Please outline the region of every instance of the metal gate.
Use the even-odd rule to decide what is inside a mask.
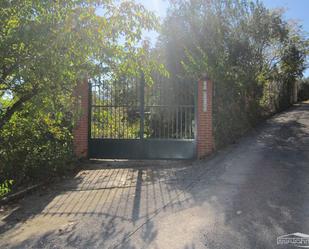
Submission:
[[[119,159],[190,159],[195,158],[196,154],[196,85],[190,82],[186,82],[167,80],[157,77],[152,84],[146,84],[143,75],[140,79],[132,78],[126,78],[115,81],[99,78],[91,80],[90,93],[90,108],[89,157],[94,158]]]

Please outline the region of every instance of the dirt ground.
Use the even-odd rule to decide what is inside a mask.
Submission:
[[[41,189],[12,205],[0,209],[0,248],[116,248],[137,249],[141,248],[168,249],[232,249],[296,248],[277,244],[277,236],[297,232],[309,234],[309,103],[307,102],[274,117],[235,144],[219,152],[210,159],[197,161],[89,161],[75,177],[62,180],[47,188]]]

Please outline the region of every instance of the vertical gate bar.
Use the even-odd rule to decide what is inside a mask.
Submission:
[[[117,108],[116,106],[117,112],[117,130],[116,128],[117,132],[117,138],[120,139],[121,137],[121,133],[120,116],[121,110],[120,106],[121,108],[120,92],[120,81],[116,81],[118,82],[117,95]]]
[[[101,111],[101,107],[98,107],[97,109],[98,121],[98,125],[97,123],[98,129],[98,136],[96,137],[101,138],[102,136],[102,128]],[[101,82],[101,78],[100,76],[99,81],[97,87],[98,88],[97,91],[97,102],[98,106],[101,106],[101,90],[100,86]]]
[[[139,121],[139,122],[136,126],[136,129],[139,129],[138,132],[138,134],[135,134],[135,132],[132,132],[132,138],[139,138],[140,136],[140,121],[138,118],[141,118],[138,115],[140,111],[140,78],[136,78],[138,79],[133,79],[132,89],[133,91],[135,86],[136,96],[136,98],[134,98],[134,109],[132,109],[132,113],[134,111],[135,113],[134,118],[136,118],[138,122],[138,119]],[[135,123],[134,121],[134,126],[133,131],[135,131]]]
[[[113,117],[113,83],[111,80],[110,89],[110,93],[111,99],[110,97],[111,104],[109,108],[110,110],[109,127],[109,131],[110,135],[108,136],[111,138],[113,138],[112,130],[113,120],[110,118]]]
[[[98,115],[99,119],[98,123],[99,121],[98,126],[99,132],[98,137],[102,138],[103,134],[102,133],[102,126],[101,111],[101,107],[99,107],[98,110]],[[101,103],[101,76],[99,76],[98,92],[98,102],[99,106],[103,105]]]
[[[170,119],[169,110],[170,112],[169,108],[170,108],[168,105],[167,110],[167,138],[171,137],[170,136],[170,128],[169,130],[170,126]]]
[[[106,113],[105,120],[105,130],[104,135],[105,133],[105,138],[108,138],[109,136],[109,112],[108,108],[110,99],[109,94],[109,82],[107,81],[108,82],[104,82],[104,86],[106,90],[106,101],[104,109]]]
[[[125,138],[126,138],[125,135],[125,108],[123,104],[122,111],[122,137]]]
[[[108,138],[112,138],[112,119],[111,121],[112,113],[112,106],[109,106],[108,109],[108,115],[109,113],[108,118]]]
[[[110,100],[109,115],[110,113],[109,118],[109,137],[111,138],[113,137],[112,130],[112,125],[113,119],[112,121],[113,113],[113,83],[114,82],[110,81]]]
[[[194,128],[193,126],[194,131],[193,133],[195,141],[197,141],[197,129],[198,123],[197,125],[198,120],[197,118],[198,112],[197,114],[198,109],[197,108],[198,102],[197,97],[198,99],[198,81],[195,81],[194,84],[194,96],[193,94],[194,98]],[[196,150],[196,154],[197,156],[197,152]]]
[[[174,130],[174,108],[172,105],[171,110],[171,137],[174,138],[174,134],[173,136]]]
[[[114,105],[113,107],[114,111],[114,116],[113,114],[114,120],[114,127],[113,132],[114,130],[113,138],[117,138],[116,135],[116,133],[115,133],[117,129],[117,110],[116,95],[117,81],[115,81],[114,84],[114,95],[113,93]]]
[[[188,138],[190,139],[192,138],[191,134],[192,120],[192,114],[191,105],[188,109]]]
[[[91,134],[91,138],[94,138],[94,120],[92,116],[93,116],[92,114],[94,111],[94,104],[95,104],[93,99],[94,98],[90,96],[92,91],[95,91],[95,88],[94,83],[90,83],[89,81],[90,85],[90,90],[89,95],[90,103],[90,107],[91,115],[88,115],[92,118],[90,120],[91,124],[90,124],[92,128]]]
[[[98,97],[99,101],[99,106],[101,107],[98,107],[99,113],[99,123],[98,125],[100,134],[99,135],[100,138],[103,138],[104,136],[104,132],[103,123],[104,125],[103,113],[104,109],[100,106],[104,105],[104,102],[102,94],[102,89],[103,91],[102,85],[102,81],[101,76],[99,82],[98,88],[99,86],[99,96],[98,94],[99,98]]]
[[[136,106],[138,105],[136,102],[138,98],[137,92],[138,94],[136,79],[134,79],[130,78],[130,81],[127,81],[127,96],[129,96],[130,91],[132,92],[133,100],[131,100],[131,104],[128,100],[127,103],[127,109],[128,107],[131,113],[136,110]],[[129,121],[126,128],[127,132],[128,139],[129,138],[137,138],[135,137],[134,136],[134,132],[132,131],[130,136],[129,127]],[[136,97],[135,99],[134,91],[136,91]],[[130,109],[130,106],[134,107]],[[133,122],[133,127],[135,125]],[[129,100],[129,98],[126,99]],[[133,131],[134,131],[134,128],[133,128]]]
[[[188,89],[186,92],[182,91],[182,97],[183,95],[182,100],[183,98],[182,107],[182,121],[183,119],[182,130],[183,132],[182,137],[184,139],[186,139],[186,110],[188,91],[189,93]],[[185,84],[183,84],[183,87],[185,87]]]
[[[189,126],[190,128],[189,124],[190,112],[190,107],[188,107],[190,106],[186,107],[186,138],[188,139],[190,138],[189,131]]]
[[[102,108],[103,118],[103,138],[107,137],[106,132],[106,127],[107,129],[106,122],[107,122],[106,115],[104,115],[108,112],[106,112],[106,108],[105,106],[109,104],[107,102],[108,100],[106,83],[104,80],[102,84],[103,90],[102,88],[103,92],[103,105],[104,107]]]
[[[92,85],[90,81],[88,83],[88,150],[90,147],[90,140],[92,136],[91,132],[92,132],[91,126],[92,124],[92,93],[91,95],[92,89]],[[89,150],[88,152],[88,157],[89,155]]]
[[[107,88],[106,85],[105,80],[102,84],[103,96],[103,105],[102,110],[103,116],[102,120],[103,118],[103,138],[107,137],[106,132],[107,125],[106,127],[106,125],[107,121],[105,113],[106,115],[107,111],[106,113],[106,107],[108,104]]]
[[[102,107],[102,121],[103,119],[102,126],[102,130],[103,128],[102,133],[104,139],[106,136],[106,125],[105,112],[105,108],[107,107]],[[103,97],[102,95],[103,106],[107,105],[106,104],[107,97],[106,94],[106,90],[105,81],[103,81],[102,84],[102,89]]]
[[[187,136],[187,108],[185,105],[184,110],[184,137],[186,140]]]
[[[188,140],[190,137],[189,133],[189,129],[190,125],[189,126],[190,114],[190,104],[191,106],[190,99],[191,89],[189,85],[188,86],[186,81],[186,88],[190,89],[190,90],[186,96],[186,104],[185,111],[186,109],[185,116],[185,133],[186,131],[185,135]]]
[[[127,105],[128,102],[127,95],[128,97],[127,92],[127,88],[126,84],[127,84],[125,80],[123,83],[123,99],[125,99],[125,101],[123,103],[123,129],[122,127],[123,131],[123,138],[127,138],[126,133],[127,118],[128,110]]]
[[[117,125],[117,137],[119,140],[121,132],[120,131],[120,107],[121,103],[120,98],[120,81],[116,81],[118,82],[118,90],[116,87],[117,93],[118,91],[117,102],[118,100],[117,109],[118,114],[117,117],[118,120]]]
[[[189,122],[190,128],[190,138],[193,138],[192,133],[193,135],[193,127],[192,122],[194,119],[194,105],[193,108],[190,108],[190,124]]]
[[[109,138],[113,138],[112,130],[113,120],[112,121],[113,113],[113,84],[111,80],[109,83],[110,99],[110,105],[108,107],[108,114],[109,112],[108,121],[109,124],[108,129],[109,134],[108,136]]]
[[[100,97],[99,94],[99,88],[98,83],[96,80],[95,99],[95,104],[96,106],[94,110],[95,110],[96,119],[95,122],[96,126],[95,128],[96,132],[95,137],[98,138],[100,134],[99,135],[100,131],[100,121],[99,117],[100,115],[99,111],[100,113],[100,109],[101,108],[97,107],[100,103],[99,102]]]
[[[121,84],[122,100],[122,109],[121,107],[122,116],[121,120],[122,124],[122,138],[125,138],[124,126],[125,114],[124,116],[125,110],[124,105],[125,107],[125,100],[124,102],[125,97],[123,96],[125,96],[124,85],[122,81],[121,80]]]
[[[182,105],[181,107],[182,101],[182,96],[183,98],[182,93],[181,91],[180,94],[180,98],[178,104],[179,112],[178,110],[179,116],[179,138],[182,139]]]
[[[128,78],[125,78],[124,81],[124,96],[126,96],[125,99],[126,116],[126,120],[124,128],[124,133],[125,138],[129,138],[128,131],[128,122],[129,124],[128,119],[129,119],[128,106],[129,106],[128,99],[129,94],[127,93],[129,92],[128,89]]]
[[[123,123],[124,117],[124,104],[125,106],[124,99],[124,94],[123,83],[121,80],[120,84],[121,98],[121,105],[120,109],[121,113],[121,121],[120,119],[121,124],[120,122],[121,127],[122,131],[121,129],[121,134],[122,138],[126,138],[124,136],[124,131],[123,127],[124,128],[123,124],[125,123]]]
[[[183,108],[184,107],[180,106],[180,131],[181,131],[180,136],[181,140],[183,137]]]
[[[120,116],[119,103],[116,108],[116,122],[117,124],[115,128],[116,132],[117,139],[120,139],[120,124],[119,119],[120,121]]]
[[[105,81],[106,91],[106,108],[105,106],[106,113],[106,117],[105,132],[105,137],[108,138],[109,138],[109,111],[108,107],[110,102],[109,89],[109,81],[107,81],[106,83]]]
[[[163,132],[163,138],[167,137],[166,136],[166,132],[165,121],[165,112],[164,114],[165,109],[166,108],[162,107],[162,118]]]
[[[155,125],[153,125],[153,115],[152,117],[151,115],[152,119],[150,119],[150,121],[152,129],[152,137],[156,137],[157,135],[157,130]],[[152,105],[150,109],[156,116],[155,109]],[[153,98],[153,103],[155,103],[155,101]]]
[[[160,111],[158,111],[159,115],[159,119],[158,130],[158,138],[161,138],[162,136],[162,120],[161,107],[160,106],[156,108]]]
[[[97,81],[96,88],[96,96],[95,98],[96,108],[95,109],[97,118],[96,119],[96,138],[98,138],[100,133],[100,125],[99,114],[100,108],[97,107],[99,104],[99,88],[98,83]]]
[[[145,81],[144,74],[142,71],[141,75],[140,86],[140,139],[143,139],[144,137],[144,101],[145,101],[144,97]]]
[[[159,119],[158,129],[159,138],[162,138],[162,132],[163,134],[162,129],[162,106],[161,108],[162,100],[162,87],[159,81],[158,83],[158,89],[159,87],[158,92],[159,96],[158,101],[158,107]]]
[[[117,84],[118,80],[117,79],[114,83],[114,130],[113,128],[114,134],[114,138],[118,138],[117,135],[117,93],[116,95],[117,91]]]
[[[114,106],[115,102],[114,95],[114,81],[111,81],[111,105],[110,110],[111,108],[111,113],[110,118],[111,116],[110,122],[111,120],[110,129],[110,137],[113,138],[114,138],[113,127],[115,125],[114,114]]]
[[[169,101],[166,100],[166,105],[167,105],[166,109],[167,121],[167,136],[168,140],[170,136],[170,114],[169,116],[170,112],[170,108],[171,104],[169,99]],[[171,92],[169,86],[168,87],[167,92],[168,92],[171,97]]]
[[[99,107],[99,120],[100,134],[100,138],[103,138],[104,136],[104,131],[103,126],[104,122],[103,115],[103,108],[101,107]],[[101,78],[100,76],[99,85],[99,106],[103,106],[104,104],[104,100],[102,94],[103,89],[102,84]]]
[[[97,124],[96,116],[97,109],[96,104],[97,106],[97,85],[95,81],[94,86],[94,95],[95,93],[94,97],[93,102],[95,106],[93,109],[94,115],[93,125],[95,126],[93,126],[94,130],[94,138],[98,137],[97,136],[97,128],[96,130]]]
[[[179,124],[178,119],[178,111],[179,109],[177,105],[176,107],[176,138],[178,138],[179,131],[178,122]]]
[[[121,81],[119,81],[118,97],[118,138],[121,138],[121,124],[120,120],[121,114],[121,108],[122,104],[121,99]]]
[[[114,138],[118,139],[117,134],[117,84],[118,80],[114,82],[114,117],[113,115],[114,119],[114,130],[113,128],[114,132]]]
[[[103,116],[103,110],[101,106],[100,108],[99,106],[99,110],[100,124],[99,122],[100,126],[99,125],[100,129],[100,138],[103,138],[104,136],[104,130],[103,125],[104,121]],[[102,106],[104,103],[102,91],[103,91],[101,78],[100,77],[99,92],[99,105]]]
[[[91,138],[95,138],[95,106],[94,108],[95,102],[95,82],[93,81],[91,81],[90,86],[90,96],[91,112],[90,116],[91,124]]]

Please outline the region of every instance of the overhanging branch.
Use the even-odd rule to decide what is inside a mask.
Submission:
[[[29,93],[24,95],[15,102],[11,107],[7,108],[6,112],[2,115],[0,117],[0,130],[2,129],[4,125],[8,122],[16,111],[20,110],[23,104],[28,101],[33,97],[36,95],[37,91],[35,90],[33,90],[33,91]]]

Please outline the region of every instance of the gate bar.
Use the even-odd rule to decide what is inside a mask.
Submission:
[[[140,122],[140,139],[143,139],[144,137],[144,97],[145,81],[144,74],[145,73],[141,72],[140,90]]]

